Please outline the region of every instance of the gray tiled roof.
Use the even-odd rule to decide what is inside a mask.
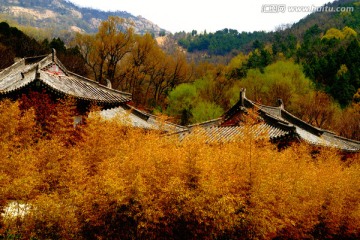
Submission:
[[[321,146],[332,147],[348,151],[355,152],[360,151],[360,142],[345,138],[336,135],[336,134],[329,132],[324,131],[323,135],[318,136],[298,127],[296,127],[296,132],[300,137],[303,140],[311,144]]]
[[[282,105],[278,107],[268,106],[258,104],[250,100],[245,97],[245,92],[242,93],[242,99],[226,112],[221,118],[190,126],[188,130],[177,133],[181,139],[196,137],[201,137],[210,142],[218,141],[222,142],[227,141],[233,141],[244,135],[244,124],[239,116],[247,112],[247,109],[251,108],[256,109],[259,114],[259,122],[251,126],[251,132],[256,136],[263,136],[267,137],[271,140],[276,140],[289,137],[301,140],[317,146],[333,147],[344,151],[355,152],[360,151],[360,142],[342,137],[338,136],[334,133],[327,130],[318,128],[311,125],[293,115],[284,109]]]
[[[180,140],[184,140],[186,138],[197,138],[202,139],[209,143],[216,142],[229,142],[236,141],[244,136],[244,134],[251,135],[255,138],[269,138],[273,140],[279,139],[283,138],[292,134],[292,130],[285,130],[271,125],[264,122],[261,122],[248,128],[244,126],[225,126],[195,127],[186,131],[178,132]]]
[[[135,127],[152,130],[158,130],[171,133],[172,132],[180,132],[188,128],[171,123],[160,118],[156,116],[145,112],[126,104],[118,107],[101,111],[100,114],[104,119],[113,119],[117,118],[125,125]]]
[[[92,101],[99,103],[110,104],[117,104],[130,101],[131,99],[131,94],[115,90],[102,85],[94,81],[78,75],[67,70],[56,57],[54,54],[50,54],[33,63],[27,63],[30,59],[23,59],[6,69],[0,72],[0,95],[6,95],[19,90],[35,82],[37,82],[46,88],[59,94],[73,97],[77,99]],[[49,70],[53,68],[59,70],[56,72]]]

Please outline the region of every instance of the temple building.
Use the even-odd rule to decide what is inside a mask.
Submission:
[[[208,142],[222,142],[233,141],[245,135],[246,116],[251,110],[257,112],[257,120],[251,124],[251,132],[256,138],[265,136],[273,142],[283,145],[296,141],[304,141],[317,146],[333,147],[348,152],[360,152],[360,142],[341,137],[330,131],[312,126],[288,112],[280,99],[277,107],[267,106],[256,103],[246,98],[245,89],[241,91],[239,101],[219,118],[202,123],[184,127],[164,121],[158,117],[137,109],[130,104],[132,98],[131,94],[113,89],[109,86],[102,85],[97,82],[68,71],[58,59],[54,49],[51,54],[47,55],[22,59],[0,72],[0,100],[7,98],[14,100],[20,99],[23,94],[27,94],[32,91],[42,92],[44,91],[54,99],[59,99],[70,97],[76,100],[78,118],[74,119],[79,122],[79,116],[83,116],[89,112],[91,105],[98,105],[101,109],[100,115],[105,119],[111,119],[117,117],[126,125],[151,130],[158,130],[165,132],[177,134],[181,140],[188,138],[200,136],[205,137]]]
[[[58,98],[71,97],[75,99],[77,103],[79,113],[84,114],[93,103],[103,108],[107,108],[116,107],[131,101],[131,94],[115,90],[102,85],[94,81],[71,72],[66,69],[56,56],[55,49],[52,54],[36,57],[24,58],[0,72],[0,99],[9,98],[15,100],[20,98],[22,94],[26,94],[32,91],[45,91],[56,99]]]
[[[88,113],[92,105],[96,105],[100,107],[102,116],[106,119],[112,118],[117,115],[123,118],[125,124],[136,127],[147,129],[167,131],[179,131],[185,128],[168,122],[163,121],[157,117],[146,113],[135,108],[129,104],[132,98],[132,94],[112,89],[110,85],[106,86],[102,85],[97,82],[79,75],[67,70],[57,57],[54,49],[51,54],[42,56],[24,58],[5,69],[0,72],[0,100],[7,98],[14,100],[20,99],[23,94],[27,94],[32,91],[48,93],[53,100],[70,97],[76,100],[77,110],[77,116],[75,116],[75,123],[81,121],[81,117]]]
[[[104,110],[101,111],[100,114],[104,119],[117,119],[126,126],[136,127],[148,130],[155,130],[160,131],[166,133],[173,133],[186,130],[188,127],[181,126],[167,121],[158,116],[153,115],[146,112],[138,109],[130,105],[126,104],[118,107]]]
[[[188,126],[188,129],[178,132],[180,139],[202,137],[208,142],[224,142],[235,141],[246,133],[250,133],[257,137],[266,137],[271,141],[280,145],[296,141],[303,141],[316,146],[329,147],[335,148],[347,152],[360,152],[360,142],[342,137],[341,137],[330,131],[312,126],[297,117],[293,115],[284,108],[283,102],[279,98],[277,107],[261,105],[246,98],[245,89],[242,88],[239,101],[231,108],[219,118],[198,124]],[[251,110],[257,112],[257,119],[250,124],[246,125],[246,114]],[[245,126],[251,129],[245,130]]]

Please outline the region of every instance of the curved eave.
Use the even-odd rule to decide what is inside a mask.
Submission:
[[[112,89],[102,85],[94,81],[78,75],[67,70],[57,58],[54,50],[52,54],[30,58],[24,58],[19,62],[14,64],[10,67],[0,72],[0,96],[10,95],[23,89],[36,82],[58,95],[72,97],[84,101],[95,102],[96,104],[118,106],[122,103],[130,102],[132,98],[131,94]],[[46,70],[54,64],[58,66],[62,74],[55,74]]]
[[[118,105],[132,100],[128,98],[109,100],[100,99],[85,97],[73,94],[70,94],[64,91],[58,90],[60,89],[55,88],[46,82],[40,79],[38,79],[38,80],[42,86],[60,96],[65,96],[74,98],[79,100],[91,102],[96,103],[102,105]]]
[[[197,137],[204,138],[208,143],[215,142],[233,142],[240,138],[243,138],[246,133],[244,126],[219,126],[203,127],[199,126],[193,128],[180,131],[176,133],[179,136],[180,140],[190,137]],[[278,141],[282,139],[294,138],[296,133],[292,130],[290,131],[284,130],[279,128],[265,123],[260,123],[262,124],[255,125],[249,128],[248,133],[252,135],[257,139],[268,139],[274,142]]]
[[[298,136],[299,140],[312,145],[314,146],[321,147],[331,148],[335,150],[351,153],[356,153],[360,151],[360,149],[359,148],[345,147],[346,148],[336,145],[331,145],[333,144],[326,145],[318,142],[310,141],[306,139],[299,137]]]
[[[4,96],[9,95],[21,90],[24,89],[30,85],[34,82],[34,80],[29,82],[28,82],[16,88],[8,90],[2,91],[0,91],[0,97],[1,95]]]
[[[82,80],[89,83],[93,84],[102,89],[107,89],[105,90],[110,91],[119,94],[129,96],[127,97],[132,98],[132,94],[130,93],[125,92],[111,88],[108,87],[100,84],[100,83],[97,82],[88,78],[82,76],[70,71],[66,70],[66,74],[70,76],[73,76]]]

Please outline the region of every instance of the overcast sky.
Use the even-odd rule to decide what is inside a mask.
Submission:
[[[250,0],[246,1],[236,0],[183,0],[179,1],[163,0],[69,0],[80,7],[90,7],[107,11],[109,10],[114,11],[118,10],[128,12],[136,16],[140,15],[161,27],[173,33],[181,31],[190,32],[193,30],[212,32],[226,28],[236,29],[240,32],[245,31],[249,32],[262,30],[267,31],[272,31],[278,26],[282,24],[294,23],[309,14],[309,12],[290,12],[287,7],[292,6],[319,7],[328,2],[334,2],[331,0],[304,0],[300,1],[296,0]],[[268,13],[274,10],[273,6],[282,5],[286,4],[286,10],[280,13]]]

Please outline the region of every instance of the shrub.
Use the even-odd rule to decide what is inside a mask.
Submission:
[[[34,126],[34,118],[19,117],[17,104],[6,103],[8,108],[1,108],[1,122],[12,121],[13,124],[4,125],[0,153],[0,191],[3,207],[15,200],[32,206],[26,215],[15,219],[1,217],[1,238],[15,236],[24,239],[217,239],[326,238],[359,238],[360,218],[360,174],[359,155],[354,155],[352,161],[343,162],[339,153],[332,149],[321,149],[314,156],[312,147],[302,144],[295,145],[279,152],[271,143],[256,140],[250,135],[231,143],[205,144],[206,139],[195,139],[179,142],[176,137],[165,137],[156,133],[126,127],[114,121],[104,121],[97,117],[89,118],[83,129],[81,138],[73,145],[64,144],[59,138],[41,138],[23,148],[13,143],[19,131],[13,130],[23,119],[25,126]],[[32,136],[30,131],[21,138]]]

